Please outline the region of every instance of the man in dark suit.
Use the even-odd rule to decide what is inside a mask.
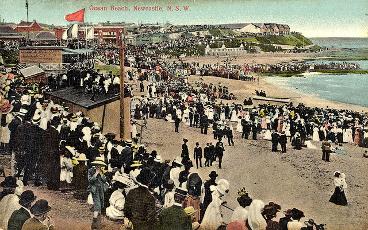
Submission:
[[[46,131],[45,135],[44,144],[44,151],[45,153],[43,158],[45,162],[46,168],[47,185],[48,189],[53,190],[59,190],[60,184],[60,160],[59,143],[60,143],[58,130],[56,129],[59,123],[59,119],[56,118],[51,121],[50,125]]]
[[[279,137],[279,142],[281,146],[282,153],[286,153],[287,135],[286,137],[285,131],[282,131],[281,135]]]
[[[145,230],[155,229],[156,219],[156,201],[154,197],[149,190],[149,187],[153,178],[154,178],[154,174],[147,168],[142,170],[136,179],[139,183],[139,187],[134,189],[130,190],[126,197],[124,209],[124,213],[127,218],[132,222],[134,229]]]
[[[209,143],[206,143],[208,144],[204,147],[203,151],[205,159],[204,167],[205,165],[205,167],[209,167],[210,165],[210,155],[209,151],[210,151],[209,147]]]
[[[189,156],[189,152],[187,144],[188,140],[187,139],[183,139],[182,150],[181,156],[183,160],[184,162],[184,160],[188,160],[190,159]]]
[[[279,140],[279,137],[278,133],[273,130],[271,136],[272,140],[271,138],[272,146],[272,152],[277,152],[277,148]]]
[[[201,134],[207,134],[208,127],[208,123],[209,123],[207,115],[203,114],[200,119]]]
[[[196,166],[198,170],[198,162],[201,168],[202,166],[202,158],[203,154],[202,153],[202,148],[200,147],[198,142],[196,142],[196,147],[194,149],[194,158],[196,162]]]
[[[230,145],[234,146],[233,136],[233,132],[231,128],[230,130],[230,127],[227,127],[225,132],[226,134],[226,138],[227,136],[229,146],[232,146]]]
[[[222,164],[223,153],[225,150],[223,144],[221,141],[221,140],[220,138],[216,144],[215,151],[217,158],[218,156],[219,162],[219,167],[221,170]]]
[[[36,200],[36,196],[34,196],[34,193],[30,190],[26,190],[21,194],[20,198],[19,203],[22,207],[19,209],[13,212],[8,222],[8,230],[21,230],[23,225],[27,220],[31,218],[30,211],[29,211],[31,207],[33,202]]]
[[[181,120],[176,116],[174,120],[175,126],[175,132],[179,132],[179,125]]]

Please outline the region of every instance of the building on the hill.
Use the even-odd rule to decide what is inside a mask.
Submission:
[[[249,23],[245,25],[241,28],[235,30],[238,32],[243,33],[255,34],[270,35],[286,35],[290,33],[290,28],[289,26],[284,24],[270,23]]]
[[[242,43],[239,48],[226,48],[225,44],[224,46],[223,44],[221,48],[210,48],[210,46],[208,45],[206,46],[205,51],[205,55],[220,56],[228,56],[246,54],[247,52],[247,51]]]
[[[0,28],[0,40],[4,40],[2,41],[9,40],[18,40],[23,38],[25,37],[21,34],[15,31],[11,26],[7,25],[1,25]]]
[[[15,31],[21,33],[33,32],[37,32],[42,31],[42,27],[34,20],[35,21],[29,22],[22,21],[16,26]]]

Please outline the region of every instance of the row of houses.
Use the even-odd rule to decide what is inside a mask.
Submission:
[[[62,40],[63,33],[70,27],[59,27],[43,25],[36,21],[28,22],[22,21],[17,24],[11,23],[5,24],[7,23],[0,24],[0,40],[17,40],[28,39],[32,41],[58,41]],[[80,25],[78,28],[78,39],[86,39],[87,32],[87,28],[93,28],[92,34],[92,38],[96,38],[99,42],[104,43],[120,43],[122,39],[124,30],[124,24],[112,24],[108,24],[86,25]]]
[[[241,23],[237,24],[224,24],[220,25],[221,28],[234,30],[235,32],[248,34],[248,33],[252,34],[273,35],[285,35],[290,34],[290,29],[289,25],[284,24],[270,23]]]

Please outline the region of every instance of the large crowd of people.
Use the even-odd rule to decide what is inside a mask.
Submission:
[[[343,153],[342,143],[350,143],[368,147],[367,114],[351,111],[326,108],[314,108],[293,104],[277,105],[265,104],[253,105],[252,100],[245,100],[244,106],[227,101],[235,99],[234,95],[226,86],[197,82],[189,85],[187,78],[191,75],[214,76],[256,81],[247,73],[267,71],[297,71],[310,68],[308,64],[294,63],[267,65],[201,65],[197,63],[165,62],[160,59],[159,47],[152,46],[147,49],[143,46],[128,47],[126,65],[133,68],[126,74],[127,81],[139,83],[126,85],[127,93],[132,98],[131,123],[131,139],[118,140],[113,133],[102,134],[100,125],[81,112],[71,112],[69,108],[44,98],[44,92],[69,87],[80,88],[93,99],[97,94],[117,94],[120,89],[120,76],[93,70],[93,62],[73,63],[65,74],[49,76],[47,84],[27,84],[19,77],[7,73],[2,76],[3,85],[0,103],[1,121],[1,131],[0,140],[2,153],[11,155],[11,176],[6,177],[1,184],[3,190],[0,195],[0,229],[53,229],[54,225],[48,214],[51,208],[45,199],[37,199],[31,190],[22,191],[26,185],[43,186],[52,191],[72,192],[75,198],[93,205],[92,229],[101,229],[101,219],[103,215],[114,221],[120,221],[123,229],[218,229],[279,230],[312,229],[318,225],[312,220],[303,223],[304,212],[296,208],[285,209],[284,216],[277,222],[275,216],[282,210],[279,204],[252,198],[244,187],[239,190],[237,199],[239,206],[234,209],[230,221],[223,220],[222,209],[227,207],[225,199],[230,189],[240,189],[228,181],[218,177],[216,170],[221,170],[223,157],[228,147],[245,139],[268,140],[272,142],[272,152],[277,152],[280,144],[282,153],[286,153],[288,141],[295,150],[303,148],[317,148],[312,141],[322,141],[322,160],[329,161],[329,154],[333,151],[338,154]],[[160,153],[139,143],[136,122],[142,119],[161,119],[172,124],[177,133],[185,126],[206,135],[213,135],[213,142],[205,143],[198,142],[193,150],[188,149],[188,139],[184,138],[176,159],[164,160]],[[345,174],[341,172],[334,172],[335,191],[330,201],[339,205],[347,205]],[[118,64],[117,49],[100,49],[95,57],[109,64]],[[211,167],[212,172],[205,178],[200,176],[197,170],[202,167]],[[337,68],[356,68],[346,64]],[[234,141],[236,135],[242,138]],[[142,97],[135,96],[133,90]]]

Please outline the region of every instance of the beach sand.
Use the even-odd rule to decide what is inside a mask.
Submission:
[[[303,221],[313,218],[317,223],[326,223],[329,230],[368,230],[368,198],[368,182],[367,159],[362,157],[364,149],[348,144],[343,144],[347,154],[341,155],[331,155],[331,162],[327,163],[321,160],[320,142],[313,142],[317,149],[303,149],[299,151],[291,149],[289,142],[286,154],[276,153],[271,153],[271,142],[263,140],[242,140],[239,133],[235,133],[235,146],[226,146],[223,161],[223,169],[219,170],[216,162],[212,167],[191,170],[198,172],[204,180],[208,180],[208,175],[211,170],[216,170],[219,175],[218,179],[224,178],[230,181],[230,193],[224,197],[230,207],[234,209],[237,205],[236,199],[238,191],[244,186],[253,199],[260,199],[267,203],[271,201],[281,204],[282,210],[294,207],[303,210],[306,216]],[[181,124],[179,129],[181,133],[175,133],[173,123],[169,123],[162,120],[148,119],[147,129],[144,129],[142,142],[147,146],[149,151],[155,150],[165,159],[171,160],[180,155],[182,139],[187,137],[191,159],[193,155],[193,149],[196,141],[200,142],[202,147],[208,142],[214,142],[212,134],[206,135],[201,134],[199,129],[191,128]],[[264,89],[269,96],[280,97],[291,97],[294,103],[302,102],[309,106],[329,107],[367,111],[367,108],[324,100],[311,96],[302,94],[270,83],[261,77],[259,82],[249,82],[211,77],[196,77],[190,77],[190,82],[200,81],[227,86],[237,97],[236,103],[242,103],[244,99],[254,95],[256,89]],[[48,199],[52,208],[51,215],[55,222],[57,229],[89,229],[92,218],[92,214],[88,205],[75,200],[72,195],[49,191],[44,188],[30,186],[25,189],[31,188],[39,198]],[[345,207],[337,206],[328,201],[334,189],[333,180],[333,173],[336,169],[345,173],[348,186],[346,193],[349,205]],[[119,229],[119,224],[104,219],[104,229]],[[227,223],[232,212],[224,208],[224,219]],[[279,213],[277,218],[282,217],[282,213]],[[223,101],[223,103],[233,103],[230,101]]]

